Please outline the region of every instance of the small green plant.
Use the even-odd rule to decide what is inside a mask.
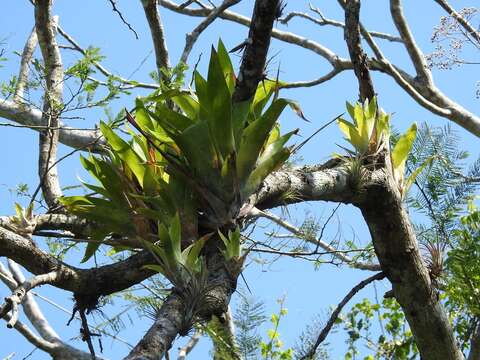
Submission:
[[[354,105],[347,102],[346,106],[353,122],[350,122],[342,118],[338,119],[338,124],[346,139],[354,148],[354,151],[346,149],[350,155],[351,168],[349,173],[356,174],[360,178],[363,173],[359,166],[364,160],[370,156],[376,156],[384,147],[389,145],[390,137],[390,126],[389,124],[390,116],[377,109],[376,97],[369,102],[367,98],[364,104],[358,103]],[[394,147],[390,152],[390,160],[394,178],[403,197],[404,197],[420,172],[434,159],[432,158],[428,159],[423,163],[414,171],[410,175],[405,181],[404,177],[406,162],[416,137],[417,129],[416,123],[413,123],[407,131],[399,137]]]
[[[291,348],[283,351],[283,343],[280,339],[280,334],[278,330],[281,318],[287,314],[287,309],[283,306],[284,302],[284,297],[278,300],[280,307],[278,314],[272,314],[270,321],[274,327],[268,330],[267,334],[270,341],[266,342],[263,341],[260,343],[261,355],[263,359],[280,360],[289,360],[293,359],[293,349]]]

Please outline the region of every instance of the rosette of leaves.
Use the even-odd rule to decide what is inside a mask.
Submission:
[[[390,127],[389,122],[390,116],[377,109],[377,104],[375,96],[369,103],[368,99],[362,104],[358,102],[354,105],[346,103],[347,110],[352,119],[352,123],[342,118],[338,119],[338,124],[346,139],[354,148],[354,151],[346,149],[354,160],[362,160],[369,156],[375,156],[381,151],[384,145],[390,143]],[[390,158],[393,174],[401,194],[404,196],[415,180],[416,176],[434,159],[429,159],[422,164],[405,180],[404,176],[407,158],[411,150],[416,137],[417,126],[414,122],[407,131],[399,137],[390,153]]]
[[[116,251],[133,247],[148,247],[158,259],[158,269],[175,282],[182,267],[192,273],[199,272],[199,263],[192,260],[191,256],[199,256],[205,233],[235,227],[239,211],[250,195],[256,191],[264,179],[287,160],[292,149],[284,145],[296,131],[280,135],[278,119],[284,108],[288,105],[298,112],[298,105],[290,100],[278,98],[278,81],[265,81],[259,85],[255,95],[247,101],[239,103],[232,102],[236,79],[226,48],[219,42],[218,51],[212,49],[207,79],[195,72],[195,91],[165,90],[137,100],[134,115],[127,114],[127,118],[134,129],[126,128],[130,138],[118,135],[113,125],[101,122],[100,129],[108,145],[103,154],[81,157],[82,166],[97,180],[98,184],[84,184],[93,194],[65,197],[61,200],[68,211],[99,224],[91,236],[98,241],[89,243],[83,261],[88,260],[102,243],[114,244]]]
[[[224,46],[220,40],[217,51],[212,48],[206,80],[196,71],[194,75],[195,92],[177,91],[166,92],[140,100],[137,104],[137,117],[134,121],[134,126],[155,144],[163,144],[165,135],[170,139],[170,155],[166,155],[170,174],[184,179],[195,190],[198,200],[201,204],[211,228],[215,229],[234,222],[241,207],[251,194],[255,192],[267,175],[282,165],[289,157],[291,149],[284,145],[297,130],[280,136],[277,120],[287,104],[300,114],[298,106],[294,101],[278,97],[278,83],[274,81],[265,81],[259,85],[255,96],[245,102],[233,102],[232,98],[235,89],[236,79],[232,64]],[[172,102],[181,109],[181,113],[168,105]],[[142,111],[142,118],[138,117],[138,111]],[[273,101],[268,102],[274,93]]]

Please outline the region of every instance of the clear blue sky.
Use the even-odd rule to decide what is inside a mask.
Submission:
[[[254,297],[266,302],[267,316],[278,309],[276,299],[285,295],[285,306],[290,310],[280,327],[281,337],[288,346],[293,346],[299,334],[315,314],[328,314],[329,306],[336,304],[359,281],[369,276],[366,272],[323,264],[317,271],[311,263],[286,259],[267,265],[250,262],[244,274]],[[84,47],[91,45],[99,47],[106,58],[103,64],[115,74],[127,77],[139,67],[133,78],[140,81],[149,81],[148,73],[155,69],[149,32],[139,0],[118,0],[118,6],[140,36],[139,40],[124,26],[107,1],[90,0],[78,1],[56,0],[53,13],[60,15],[60,25]],[[13,202],[18,200],[8,191],[20,183],[27,183],[33,190],[39,182],[36,175],[38,135],[30,130],[0,127],[0,150],[3,155],[0,176],[0,215],[13,214]],[[311,123],[304,123],[287,110],[281,120],[283,131],[300,126],[303,136],[308,136],[322,124],[343,111],[346,100],[355,101],[357,94],[357,82],[350,71],[319,87],[286,91],[283,95],[298,101]],[[18,72],[19,57],[13,53],[21,50],[33,24],[33,9],[27,0],[2,1],[0,16],[0,39],[5,38],[5,50],[9,59],[0,70],[0,81],[5,81]],[[327,62],[306,50],[273,41],[269,54],[277,54],[269,65],[273,77],[279,64],[281,80],[292,81],[314,79],[330,70]],[[400,90],[389,77],[374,73],[374,81],[381,106],[389,112],[394,112],[393,125],[401,131],[414,121],[426,121],[432,125],[445,125],[445,121],[422,109]],[[479,113],[479,100],[474,97],[476,78],[468,67],[448,72],[434,71],[435,80],[442,90],[474,113]],[[442,13],[433,2],[405,0],[405,11],[417,40],[425,52],[433,51],[430,36]],[[248,28],[219,20],[203,33],[190,56],[190,61],[195,62],[201,52],[200,72],[205,69],[210,47],[221,36],[227,47],[231,48],[247,37]],[[340,227],[343,240],[351,240],[355,237],[359,245],[368,243],[369,236],[359,212],[351,207],[341,206],[337,220],[333,222],[324,240],[332,241]],[[293,20],[288,27],[278,25],[283,29],[311,38],[329,47],[343,56],[347,55],[342,32],[336,28],[320,28],[305,21]],[[183,48],[185,32],[189,31],[201,20],[183,17],[162,9],[171,61],[175,65]],[[330,126],[302,149],[303,162],[308,164],[322,162],[339,149],[336,145],[343,143],[337,126]],[[368,29],[395,33],[385,1],[364,1],[362,20]],[[34,348],[19,335],[0,324],[0,359],[13,352],[18,354],[14,359],[21,359]],[[68,315],[39,300],[41,306],[54,327],[65,340],[78,335],[79,323],[66,327]],[[313,203],[290,207],[291,221],[301,224],[305,215],[326,218],[335,204]],[[78,184],[78,176],[88,180],[78,161],[78,156],[74,156],[60,165],[61,182],[63,186]],[[127,328],[119,334],[134,345],[150,322],[146,319],[140,320],[133,314],[131,323],[126,319]],[[385,53],[397,64],[411,72],[411,66],[401,45],[380,41]],[[39,292],[70,310],[73,304],[70,294],[44,286]],[[70,120],[69,125],[77,127],[90,127],[106,116],[100,109],[75,115],[85,116],[85,120]],[[104,337],[105,356],[114,360],[126,354],[127,348]],[[322,9],[327,17],[342,20],[342,14],[335,0],[312,2]],[[478,140],[453,124],[460,133],[463,147],[478,156]],[[132,107],[134,96],[146,93],[133,90],[132,95],[110,104],[114,114],[124,107]],[[339,335],[328,338],[332,344],[332,358],[337,359],[346,347]],[[208,340],[204,340],[188,359],[204,359],[210,345]],[[246,0],[232,9],[247,15],[251,13],[254,0]],[[308,10],[308,1],[290,0],[287,10]],[[477,5],[475,0],[454,2],[457,8]],[[71,65],[79,55],[71,54],[63,56],[65,65]],[[373,294],[371,288],[356,296],[356,301]],[[31,359],[49,359],[37,350]],[[0,299],[8,293],[5,287],[0,287]],[[382,283],[379,287],[380,294],[389,289]],[[265,236],[262,230],[255,233],[259,240]],[[105,312],[113,315],[114,307],[106,307]],[[70,150],[62,146],[59,153],[64,154]],[[126,304],[116,301],[117,309]],[[76,258],[72,255],[69,260],[75,265]],[[238,301],[238,295],[234,295],[233,304]],[[78,342],[74,345],[87,348]],[[239,280],[240,288],[246,287]],[[81,251],[74,254],[80,258]]]

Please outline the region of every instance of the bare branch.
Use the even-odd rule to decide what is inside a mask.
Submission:
[[[296,17],[302,18],[312,22],[320,26],[332,26],[344,29],[345,24],[339,21],[331,19],[325,17],[319,9],[310,4],[310,9],[317,14],[320,18],[316,18],[308,14],[303,12],[293,11],[289,13],[284,17],[278,20],[283,24],[287,24],[292,19]],[[400,38],[391,34],[374,31],[368,31],[371,36],[393,42],[402,42],[404,41]]]
[[[325,242],[321,238],[307,237],[302,230],[287,222],[271,212],[258,210],[257,208],[253,208],[250,213],[253,218],[262,217],[270,220],[289,231],[296,236],[303,239],[308,242],[323,249],[329,254],[341,261],[346,263],[354,268],[362,270],[377,271],[381,270],[379,264],[358,262],[346,255],[334,247]]]
[[[327,75],[322,76],[317,79],[309,81],[303,81],[291,82],[284,84],[281,85],[281,88],[289,89],[291,88],[310,87],[318,85],[330,80],[345,70],[345,69],[337,67],[336,67],[326,74]]]
[[[315,343],[309,351],[305,355],[301,357],[302,360],[309,359],[313,358],[317,349],[320,345],[325,339],[330,331],[343,308],[351,299],[358,292],[373,281],[380,280],[384,279],[386,275],[382,271],[362,281],[358,284],[345,296],[332,313],[327,323],[320,333]]]
[[[187,344],[179,349],[177,360],[185,360],[187,356],[193,349],[197,344],[199,341],[201,337],[201,332],[198,330],[196,330],[187,343]]]
[[[29,69],[29,65],[31,61],[34,51],[38,43],[38,39],[35,27],[34,27],[25,45],[21,56],[21,60],[19,73],[15,91],[13,98],[14,102],[19,104],[23,103],[24,93],[28,81]]]
[[[37,303],[31,293],[27,292],[24,297],[22,305],[26,316],[37,331],[45,340],[52,342],[60,340],[59,336],[52,327],[44,316]],[[9,259],[8,261],[9,269],[15,280],[18,284],[22,284],[26,282],[26,280],[20,268],[14,261]],[[13,291],[15,290],[11,289]]]
[[[193,30],[189,33],[186,34],[186,41],[184,49],[180,58],[180,62],[187,63],[188,57],[195,43],[202,32],[218,17],[227,9],[241,1],[242,0],[224,0],[221,5],[212,10],[206,18]]]
[[[107,70],[104,66],[94,60],[93,64],[104,76],[109,77],[114,77],[120,82],[131,86],[129,88],[137,87],[140,88],[154,89],[158,89],[159,85],[158,84],[154,84],[138,82],[126,79],[122,77],[115,75],[111,72]],[[73,50],[80,52],[83,56],[87,55],[85,49],[80,46],[72,36],[67,33],[64,29],[57,25],[58,32],[73,46]],[[91,79],[92,81],[96,81],[102,84],[99,80]]]
[[[49,342],[34,334],[32,330],[25,325],[20,321],[15,321],[14,328],[28,341],[33,345],[48,353],[53,353],[56,347],[55,345]],[[6,313],[3,317],[7,322],[12,322],[12,316]]]
[[[141,0],[144,9],[145,15],[149,25],[155,52],[156,59],[156,63],[158,74],[160,80],[162,78],[162,74],[161,69],[164,68],[168,69],[170,67],[169,60],[168,52],[163,26],[157,6],[157,0]]]
[[[274,28],[271,33],[272,37],[288,43],[294,44],[310,50],[325,58],[332,66],[340,66],[346,59],[341,58],[329,49],[314,41],[290,32],[282,31]],[[168,9],[186,15],[198,17],[204,17],[209,15],[215,9],[211,8],[201,8],[199,9],[183,8],[169,0],[158,0],[159,4]],[[220,18],[235,22],[249,27],[251,23],[251,19],[247,17],[227,10],[219,15]]]
[[[46,87],[44,97],[42,120],[47,126],[55,128],[59,126],[59,118],[63,94],[63,67],[59,49],[55,37],[55,29],[56,25],[51,13],[51,0],[37,0],[35,3],[35,24],[40,47],[44,61],[46,76]],[[43,195],[48,206],[53,209],[59,206],[59,199],[62,195],[62,191],[59,183],[57,169],[54,165],[56,158],[58,138],[59,137],[58,130],[40,130],[39,165],[39,175],[42,186]]]

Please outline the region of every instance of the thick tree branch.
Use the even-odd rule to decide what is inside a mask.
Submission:
[[[50,129],[40,131],[39,166],[39,174],[43,195],[48,206],[52,209],[59,207],[59,198],[63,195],[59,182],[57,169],[55,165],[57,150],[58,138],[59,136],[58,131],[60,111],[63,99],[63,67],[59,49],[55,37],[55,29],[56,25],[51,13],[51,0],[37,0],[35,3],[35,24],[40,47],[44,61],[46,85],[44,97],[42,120]]]
[[[359,97],[362,102],[366,100],[372,100],[375,95],[372,81],[369,70],[367,57],[361,46],[359,19],[360,5],[360,0],[347,0],[345,7],[345,29],[344,33],[350,56],[355,74],[358,80],[359,88]]]
[[[142,268],[146,264],[152,263],[155,261],[147,251],[131,256],[125,260],[91,269],[80,269],[66,264],[39,249],[32,241],[0,227],[0,256],[4,256],[20,264],[27,270],[33,274],[45,274],[55,270],[58,274],[53,285],[57,287],[85,297],[93,299],[119,291],[123,290],[140,282],[153,275],[152,271]],[[119,272],[122,276],[118,277]]]
[[[234,274],[226,263],[223,255],[217,249],[216,253],[211,255],[207,260],[207,268],[208,280],[197,294],[185,293],[185,289],[179,289],[175,288],[162,305],[153,324],[143,338],[125,359],[130,360],[153,360],[161,358],[171,347],[173,341],[178,334],[185,336],[196,321],[209,321],[213,315],[220,316],[227,311],[231,295],[235,291],[238,274]]]
[[[147,21],[149,25],[150,30],[154,48],[156,59],[156,63],[159,79],[163,78],[161,70],[163,68],[167,69],[170,68],[168,51],[163,26],[157,6],[157,0],[141,0],[144,10]]]
[[[393,178],[389,162],[385,160],[386,166],[383,178],[379,177],[373,182],[369,183],[364,189],[362,199],[356,204],[361,210],[369,228],[377,256],[383,271],[392,284],[394,296],[402,307],[414,336],[423,360],[463,360],[463,355],[458,348],[453,332],[437,291],[432,284],[429,274],[419,250],[414,230],[404,207],[397,184]]]
[[[470,342],[470,348],[467,360],[479,360],[480,358],[480,323],[478,323],[473,334],[472,334]]]

